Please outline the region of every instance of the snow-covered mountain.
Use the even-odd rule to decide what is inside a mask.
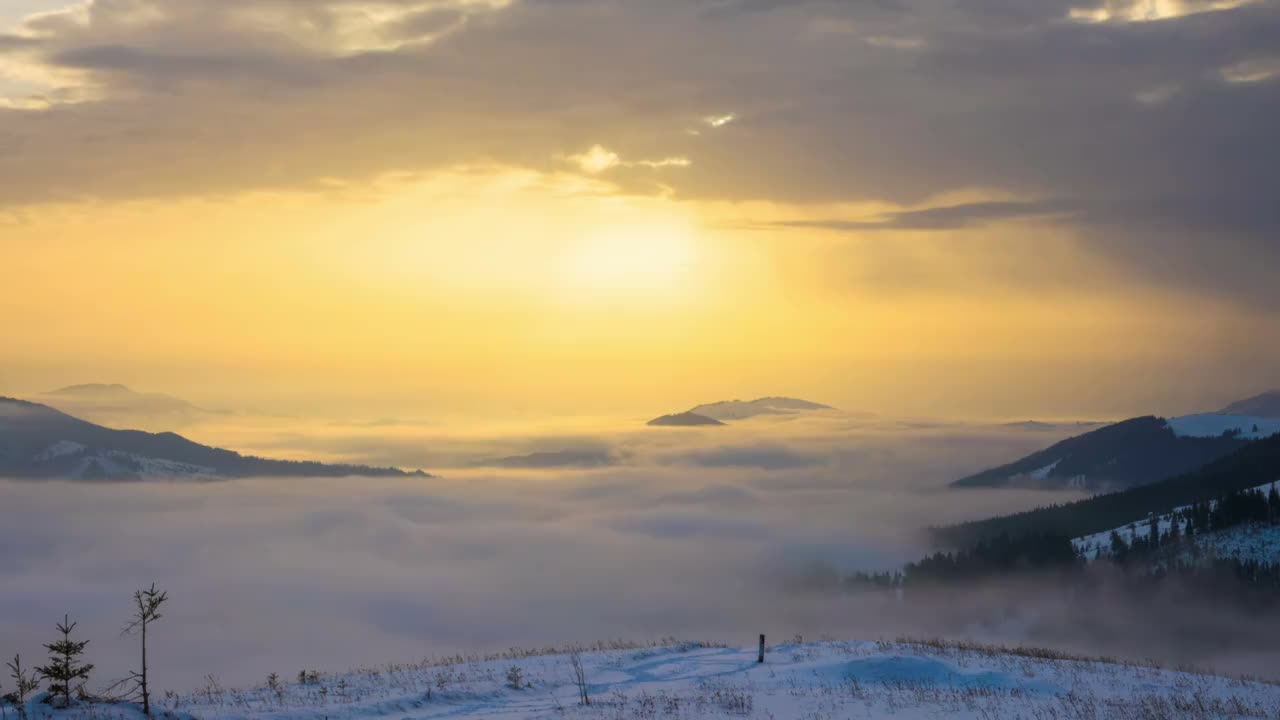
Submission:
[[[212,678],[206,687],[187,694],[168,694],[155,700],[159,713],[174,720],[354,720],[392,717],[398,720],[579,718],[583,720],[651,720],[695,718],[766,718],[774,720],[865,718],[984,720],[995,718],[1059,718],[1063,720],[1129,720],[1133,718],[1267,718],[1280,716],[1280,685],[1104,658],[1078,657],[1052,651],[938,642],[825,642],[769,646],[763,663],[757,663],[756,648],[733,648],[694,643],[581,652],[515,650],[493,656],[386,665],[342,674],[305,673],[301,681],[290,676],[251,688],[225,688]],[[139,707],[121,702],[107,706],[84,704],[62,712],[32,702],[28,716],[53,720],[143,720]]]
[[[112,480],[174,479],[201,480],[257,476],[428,476],[420,471],[406,472],[398,469],[273,460],[247,456],[231,451],[198,444],[176,434],[112,429],[81,420],[44,405],[8,398],[0,398],[0,477]]]
[[[1121,421],[1062,441],[1014,462],[978,473],[952,483],[953,487],[1022,487],[1042,489],[1078,488],[1097,491],[1122,489],[1151,483],[1199,468],[1242,447],[1251,440],[1263,438],[1280,431],[1280,420],[1216,414],[1200,414],[1167,419],[1150,416]]]

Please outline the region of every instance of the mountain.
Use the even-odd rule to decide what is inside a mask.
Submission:
[[[952,483],[952,487],[1025,487],[1041,489],[1079,488],[1097,491],[1123,489],[1147,484],[1193,470],[1240,449],[1252,440],[1280,432],[1280,421],[1261,418],[1213,414],[1202,414],[1169,419],[1147,416],[1122,421],[1067,439],[1015,462],[980,472]]]
[[[719,420],[691,412],[680,413],[661,416],[647,422],[648,426],[666,426],[677,427],[700,426],[721,426],[726,424]]]
[[[740,420],[762,415],[770,415],[791,414],[812,411],[834,409],[829,406],[804,400],[784,397],[765,397],[750,401],[734,400],[717,402],[699,405],[693,408],[689,412],[723,421]]]
[[[1280,418],[1280,390],[1271,390],[1249,398],[1232,403],[1218,412],[1221,414],[1240,415],[1267,418]]]
[[[0,477],[81,479],[89,480],[192,479],[217,479],[258,476],[329,477],[356,476],[430,476],[420,471],[406,472],[398,469],[262,459],[196,443],[171,432],[155,433],[133,430],[115,430],[81,420],[42,404],[0,397]]]
[[[975,521],[933,530],[934,539],[944,546],[966,547],[981,540],[995,538],[1002,534],[1018,536],[1035,532],[1060,534],[1072,538],[1080,538],[1144,520],[1151,514],[1166,513],[1175,508],[1197,502],[1212,500],[1226,493],[1262,486],[1280,479],[1280,434],[1260,440],[1244,443],[1242,447],[1199,468],[1160,481],[1118,492],[1060,505],[1054,505],[1016,514]]]
[[[109,426],[126,426],[150,428],[170,428],[194,422],[214,413],[196,406],[182,399],[161,393],[145,393],[135,391],[122,384],[108,384],[92,383],[68,386],[41,394],[36,399],[71,415]]]

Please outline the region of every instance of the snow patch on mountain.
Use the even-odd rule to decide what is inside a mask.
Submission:
[[[73,455],[84,451],[88,448],[83,444],[67,440],[61,440],[53,443],[42,452],[35,456],[35,461],[48,461],[60,457],[68,455]]]
[[[1035,470],[1028,474],[1029,478],[1036,481],[1042,481],[1048,478],[1054,469],[1061,463],[1061,459],[1058,459],[1047,465]]]

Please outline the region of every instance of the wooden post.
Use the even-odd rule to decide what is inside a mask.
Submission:
[[[759,639],[759,646],[758,663],[763,663],[765,659],[765,634],[760,634]]]

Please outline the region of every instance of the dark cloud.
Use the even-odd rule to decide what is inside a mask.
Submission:
[[[405,13],[379,27],[350,26],[349,3],[254,3],[183,0],[150,17],[142,1],[94,5],[92,23],[43,19],[41,35],[6,42],[57,67],[79,71],[103,99],[36,112],[0,112],[0,204],[55,199],[221,192],[267,187],[308,187],[319,178],[365,179],[387,171],[422,170],[481,160],[563,170],[563,157],[600,142],[627,159],[687,157],[693,164],[677,171],[631,166],[604,175],[637,192],[673,186],[680,197],[805,203],[877,200],[926,209],[895,213],[876,226],[931,230],[1045,215],[1064,221],[1089,248],[1140,280],[1179,286],[1261,305],[1275,299],[1274,285],[1246,270],[1275,262],[1280,151],[1272,126],[1280,113],[1278,78],[1228,83],[1222,69],[1244,61],[1274,58],[1280,45],[1280,5],[1273,0],[1145,22],[1074,22],[1067,17],[1078,2],[836,2],[620,0],[592,3],[525,0],[500,9],[404,2]],[[927,208],[933,197],[975,187],[1008,196],[1054,198],[1047,206],[992,203]],[[737,120],[710,128],[700,118],[732,111]],[[836,220],[813,226],[875,229]],[[1109,3],[1121,15],[1134,3]],[[415,35],[436,40],[396,44]]]

